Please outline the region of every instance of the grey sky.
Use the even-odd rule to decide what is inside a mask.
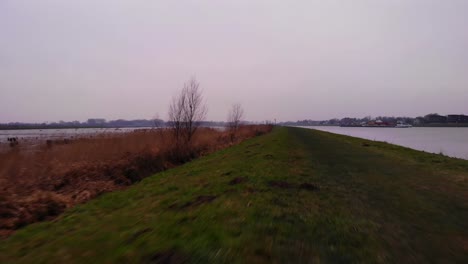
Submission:
[[[431,112],[468,114],[468,0],[393,0],[251,1],[187,1],[45,0],[0,0],[0,122],[31,121],[85,120],[92,117],[115,119],[152,118],[157,112],[164,119],[171,98],[193,74],[200,81],[209,107],[208,120],[224,120],[230,105],[239,101],[244,107],[247,118],[251,120],[276,119],[280,120],[325,119],[336,117],[376,115],[421,115]]]

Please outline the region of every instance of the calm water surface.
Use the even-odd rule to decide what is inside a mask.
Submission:
[[[138,130],[142,130],[155,129],[154,127],[138,127],[136,128],[129,127],[125,128],[71,128],[49,129],[29,129],[7,130],[0,130],[0,143],[7,143],[7,138],[12,137],[17,137],[20,142],[22,141],[55,139],[78,138],[87,137],[99,134],[120,133],[124,133],[133,132]],[[224,130],[226,127],[210,127],[219,130]]]
[[[468,127],[424,127],[402,128],[376,128],[354,127],[317,126],[303,128],[314,129],[340,134],[372,140],[382,141],[415,149],[435,153],[442,153],[447,156],[456,157],[468,160]]]
[[[149,128],[69,128],[65,129],[30,129],[8,130],[0,130],[0,142],[6,142],[8,137],[16,137],[20,140],[27,139],[58,139],[76,137],[84,137],[98,134],[117,133],[121,133],[132,132],[139,129],[151,129]]]

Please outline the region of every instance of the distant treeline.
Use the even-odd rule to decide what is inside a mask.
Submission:
[[[301,126],[328,126],[351,125],[357,125],[368,122],[378,120],[391,124],[401,123],[410,124],[414,126],[468,126],[468,116],[461,114],[441,115],[434,113],[423,116],[415,117],[393,117],[383,116],[373,117],[369,116],[361,118],[355,118],[347,117],[340,119],[336,118],[327,120],[316,121],[316,120],[307,120],[290,121],[279,123],[280,125]]]
[[[68,128],[112,128],[135,127],[168,127],[170,123],[160,119],[146,120],[148,119],[124,120],[123,119],[106,121],[105,119],[89,119],[85,122],[81,122],[77,121],[67,122],[64,121],[48,123],[26,123],[16,122],[6,123],[0,124],[0,129],[45,129]],[[221,126],[227,126],[226,122],[210,121],[203,121],[199,123],[202,126],[212,127]]]

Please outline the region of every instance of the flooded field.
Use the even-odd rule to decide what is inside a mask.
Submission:
[[[8,130],[0,130],[0,151],[8,149],[9,145],[8,138],[16,138],[17,141],[20,147],[31,147],[43,144],[48,140],[69,140],[83,138],[91,138],[98,135],[112,135],[133,132],[139,130],[155,129],[148,127],[142,127],[140,128],[78,128],[56,129],[30,129]]]
[[[24,139],[60,139],[76,137],[84,137],[98,134],[113,133],[121,133],[132,132],[136,130],[145,129],[153,129],[151,128],[69,128],[65,129],[31,129],[9,130],[0,130],[0,142],[6,142],[8,137],[15,137],[19,139],[19,140]]]

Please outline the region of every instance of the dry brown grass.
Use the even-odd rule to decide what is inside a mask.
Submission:
[[[183,149],[177,149],[170,130],[166,129],[137,131],[133,133],[100,135],[94,137],[71,140],[61,140],[45,143],[35,147],[24,149],[16,147],[6,152],[0,153],[0,235],[8,235],[14,230],[30,223],[49,219],[56,216],[71,206],[87,201],[103,193],[124,188],[152,174],[181,164],[192,159],[226,147],[232,144],[229,133],[209,128],[201,128],[195,135],[191,144]],[[238,130],[235,143],[270,131],[272,126],[243,126]]]

